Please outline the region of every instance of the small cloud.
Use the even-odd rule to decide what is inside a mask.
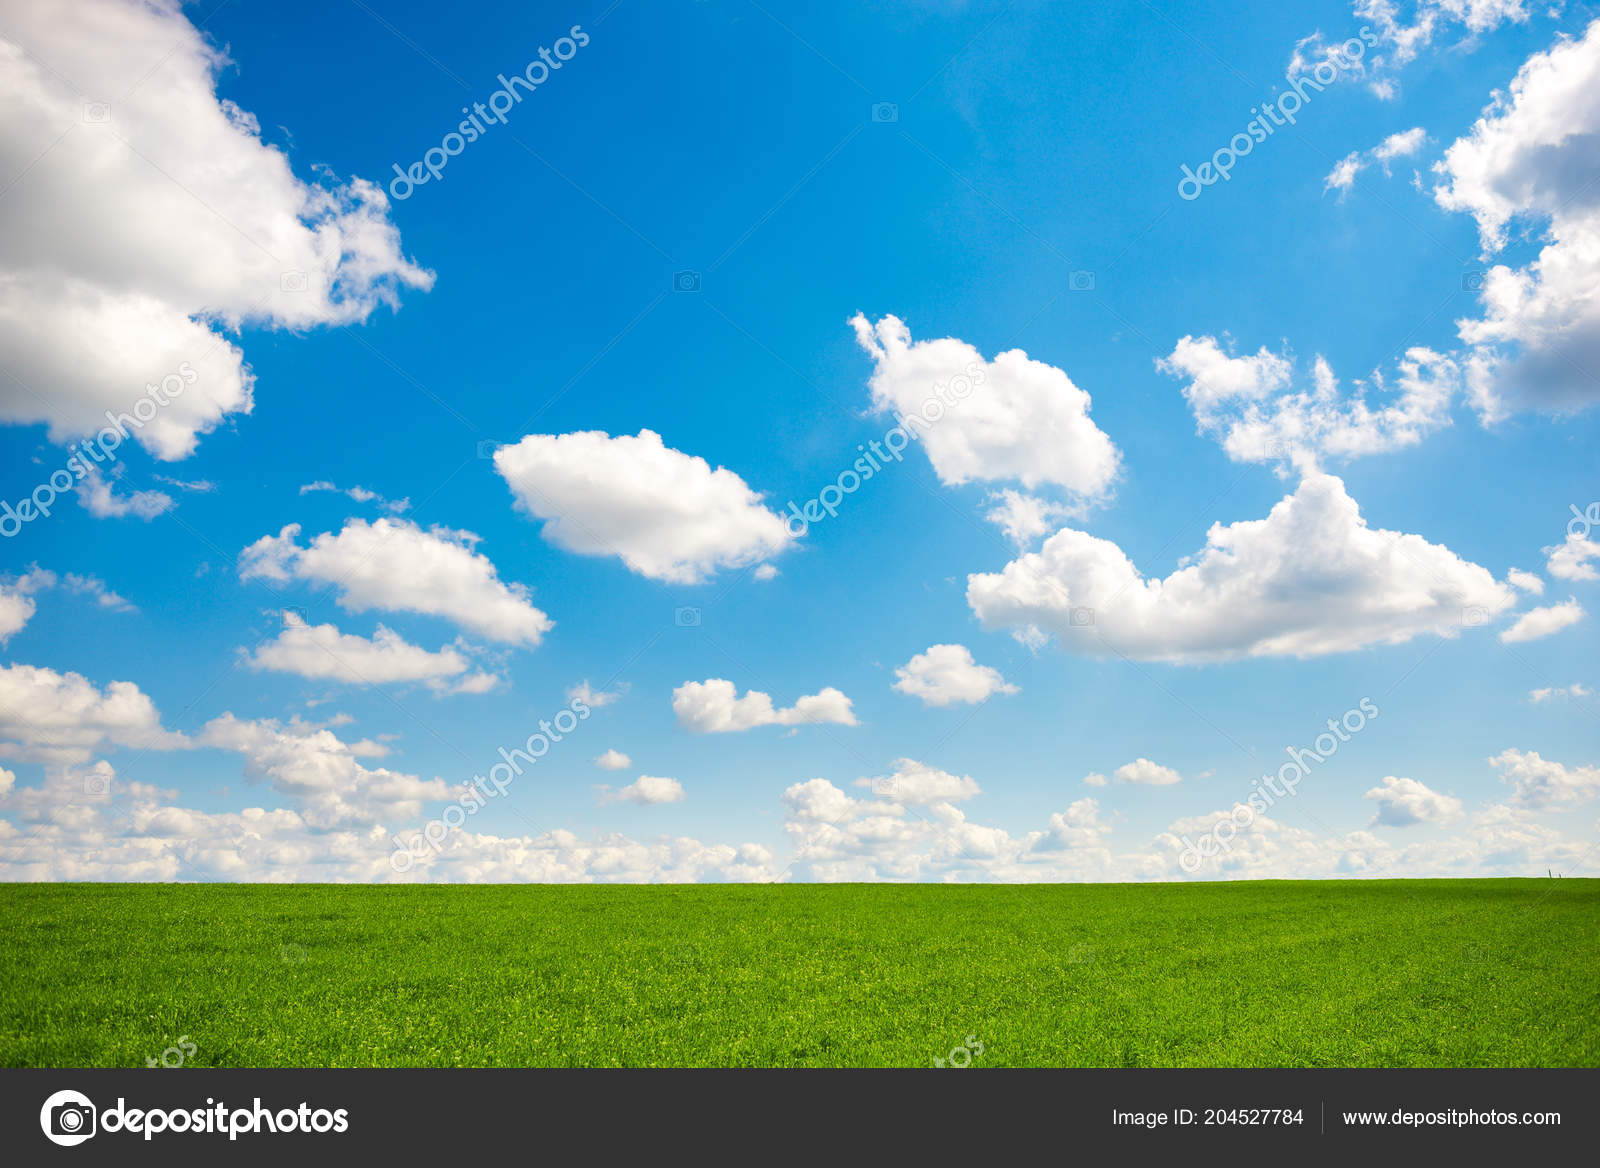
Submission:
[[[631,758],[626,754],[613,748],[607,750],[593,760],[596,766],[608,770],[621,770],[630,768],[632,764]]]
[[[599,788],[601,795],[599,801],[601,805],[620,802],[630,802],[641,805],[651,805],[680,802],[687,798],[684,789],[679,781],[673,778],[642,775],[633,783],[614,791],[604,787]]]

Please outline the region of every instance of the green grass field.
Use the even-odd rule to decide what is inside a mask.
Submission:
[[[983,1047],[973,1066],[1594,1066],[1600,1063],[1600,881],[1576,879],[1039,886],[508,886],[0,885],[0,1065],[142,1066],[186,1038],[197,1066],[435,1066],[578,1065],[929,1066],[971,1037]]]

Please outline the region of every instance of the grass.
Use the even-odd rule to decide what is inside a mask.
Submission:
[[[0,885],[0,1066],[141,1066],[187,1037],[199,1066],[464,1066],[549,1065],[928,1066],[971,1036],[984,1047],[976,1066],[1600,1066],[1600,881],[1575,879],[1116,885],[448,886]]]

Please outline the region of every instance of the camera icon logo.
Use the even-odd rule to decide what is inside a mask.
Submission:
[[[1489,616],[1487,610],[1479,606],[1469,606],[1462,609],[1461,623],[1463,627],[1476,627],[1484,625],[1488,622]]]
[[[476,444],[477,458],[481,460],[492,460],[501,443],[492,439],[479,439]]]
[[[1071,627],[1089,627],[1095,625],[1095,609],[1087,607],[1075,607],[1070,610],[1069,617],[1069,623]]]
[[[84,104],[83,111],[83,122],[93,124],[102,124],[111,121],[111,109],[108,103],[91,101]]]
[[[84,779],[84,793],[88,796],[104,796],[110,794],[111,779],[107,774],[96,771],[86,775]]]
[[[1482,291],[1486,283],[1487,273],[1481,270],[1473,270],[1462,274],[1461,285],[1463,291],[1472,292]]]
[[[45,1100],[40,1113],[41,1127],[46,1138],[59,1146],[75,1146],[94,1136],[97,1130],[97,1107],[84,1095],[74,1090],[64,1090],[53,1093]]]
[[[697,292],[701,290],[702,280],[700,272],[689,270],[675,272],[673,279],[673,290],[677,292]]]
[[[871,108],[871,122],[879,124],[890,124],[898,122],[898,105],[890,102],[879,102],[873,104]]]
[[[1294,448],[1292,442],[1280,437],[1274,437],[1268,439],[1264,445],[1264,457],[1269,460],[1292,460]]]
[[[289,293],[307,292],[309,282],[307,273],[299,270],[284,271],[280,276],[280,290]]]
[[[701,626],[701,611],[698,607],[684,606],[675,609],[674,618],[675,625],[680,628],[692,628]]]
[[[1069,278],[1069,290],[1076,292],[1087,291],[1093,291],[1096,286],[1096,277],[1094,271],[1080,270],[1071,272]]]

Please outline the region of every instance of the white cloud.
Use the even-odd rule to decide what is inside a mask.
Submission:
[[[357,502],[374,502],[381,509],[392,514],[402,513],[410,508],[409,498],[391,500],[374,491],[358,485],[350,488],[341,488],[331,481],[318,480],[301,486],[298,493],[302,496],[311,493],[334,493],[341,494]]]
[[[1040,537],[1053,531],[1066,519],[1081,516],[1083,509],[1010,489],[990,493],[989,500],[995,504],[985,514],[985,519],[1001,527],[1007,538],[1019,547],[1028,546]]]
[[[1513,568],[1507,572],[1507,582],[1519,590],[1535,595],[1542,595],[1544,590],[1544,581],[1535,574]]]
[[[1569,601],[1561,604],[1531,609],[1519,617],[1512,626],[1501,632],[1499,639],[1504,643],[1515,643],[1533,640],[1551,635],[1581,620],[1585,614],[1583,609],[1575,599],[1569,597]]]
[[[596,709],[609,705],[626,695],[630,687],[627,683],[621,683],[615,689],[597,691],[593,689],[587,679],[567,689],[566,695],[570,702],[580,703]]]
[[[1544,548],[1547,559],[1547,570],[1550,575],[1559,579],[1575,581],[1600,579],[1600,574],[1589,564],[1588,560],[1600,560],[1600,544],[1590,539],[1586,533],[1569,532],[1564,543]]]
[[[753,579],[764,582],[769,581],[775,578],[780,574],[778,569],[774,565],[767,563],[763,563],[756,567],[753,573]]]
[[[782,518],[762,505],[761,498],[735,472],[665,446],[659,434],[643,429],[637,436],[612,436],[598,430],[557,435],[533,434],[495,451],[494,466],[511,488],[518,508],[544,521],[543,536],[560,547],[585,555],[619,556],[630,570],[649,578],[676,583],[697,583],[723,567],[746,567],[784,550],[791,538]]]
[[[1558,762],[1545,760],[1537,752],[1508,749],[1487,760],[1501,775],[1502,780],[1513,785],[1512,803],[1525,808],[1536,809],[1563,807],[1587,801],[1600,795],[1600,767],[1592,765],[1569,768]]]
[[[177,459],[192,453],[198,436],[251,407],[252,379],[239,348],[222,334],[246,326],[296,329],[361,321],[404,286],[427,288],[433,277],[402,257],[383,191],[363,180],[302,182],[282,152],[261,142],[256,118],[215,94],[216,78],[233,63],[188,21],[176,0],[81,0],[69,20],[48,0],[9,3],[0,52],[6,76],[0,110],[0,156],[13,176],[0,232],[0,361],[16,378],[0,380],[0,420],[48,424],[51,439],[64,443],[106,427],[105,412],[121,413],[187,362],[197,377],[133,433],[156,458]]]
[[[611,747],[594,759],[595,765],[602,769],[611,770],[621,770],[630,768],[632,764],[631,758],[626,754]]]
[[[112,745],[159,750],[178,749],[189,745],[183,735],[164,730],[155,703],[132,682],[114,680],[101,689],[80,674],[21,664],[0,667],[0,758],[66,764],[87,762],[94,751]]]
[[[1093,787],[1104,787],[1108,785],[1108,781],[1106,777],[1103,773],[1095,772],[1091,772],[1084,777],[1083,782],[1085,785]]]
[[[1018,686],[1007,683],[996,669],[976,663],[969,649],[959,644],[935,644],[895,670],[896,680],[891,688],[919,699],[927,706],[947,706],[957,702],[971,704],[984,701],[994,694],[1012,694],[1018,692]]]
[[[1405,777],[1385,776],[1378,787],[1370,788],[1362,797],[1376,802],[1379,808],[1369,826],[1405,827],[1421,823],[1445,824],[1463,817],[1463,802],[1458,798],[1436,792],[1417,780]]]
[[[122,518],[131,516],[147,521],[173,508],[175,503],[171,496],[163,492],[150,490],[136,490],[126,495],[118,494],[115,488],[115,480],[107,481],[96,466],[87,463],[87,470],[77,487],[77,498],[81,506],[96,518]]]
[[[1292,391],[1296,362],[1287,354],[1273,354],[1264,347],[1254,355],[1232,356],[1212,336],[1184,336],[1169,356],[1156,361],[1159,370],[1188,380],[1182,391],[1196,418],[1198,432],[1217,439],[1233,461],[1290,464],[1307,473],[1316,472],[1326,460],[1341,460],[1413,446],[1432,430],[1450,424],[1449,406],[1461,387],[1461,372],[1453,359],[1422,347],[1412,347],[1396,364],[1396,392],[1388,403],[1373,409],[1367,402],[1367,382],[1357,381],[1352,391],[1344,392],[1328,363],[1320,356],[1313,361],[1311,387]],[[1374,373],[1371,386],[1382,393],[1387,387],[1382,374]]]
[[[1130,783],[1153,786],[1168,786],[1178,784],[1182,778],[1181,774],[1174,769],[1151,761],[1140,756],[1132,762],[1122,765],[1115,770],[1114,775],[1118,782]]]
[[[1592,696],[1594,691],[1579,683],[1564,687],[1545,687],[1532,690],[1529,695],[1531,700],[1536,703],[1543,702],[1552,698],[1578,698]]]
[[[967,602],[984,625],[1057,633],[1063,648],[1094,654],[1113,652],[1140,659],[1195,663],[1261,656],[1315,656],[1382,644],[1397,644],[1426,633],[1453,636],[1467,616],[1487,619],[1512,606],[1514,594],[1485,569],[1415,535],[1369,528],[1337,476],[1309,475],[1263,519],[1211,527],[1205,547],[1165,579],[1144,578],[1115,543],[1067,528],[996,573],[968,576]]]
[[[1325,179],[1324,190],[1339,189],[1342,195],[1350,190],[1358,173],[1373,161],[1379,162],[1387,175],[1391,162],[1396,158],[1409,156],[1419,152],[1428,137],[1422,127],[1415,127],[1391,135],[1367,152],[1354,151],[1337,163]]]
[[[359,684],[423,681],[438,687],[467,673],[471,664],[455,647],[446,646],[435,652],[410,644],[397,633],[380,624],[372,638],[341,633],[333,623],[311,626],[293,611],[282,612],[284,627],[276,639],[258,646],[248,660],[252,668],[292,673],[310,679],[322,679]]]
[[[907,430],[917,433],[940,481],[949,486],[975,481],[1018,480],[1027,488],[1053,483],[1085,502],[1105,497],[1118,473],[1121,454],[1090,417],[1091,398],[1060,369],[1029,358],[1022,350],[1007,350],[987,363],[975,347],[953,337],[913,343],[907,325],[891,314],[872,324],[860,313],[851,322],[861,346],[875,361],[869,387],[875,410],[908,417]],[[939,396],[937,387],[951,387],[963,381],[970,391],[964,398],[952,391],[949,405]],[[930,415],[923,412],[929,402],[937,403]]]
[[[1564,39],[1524,63],[1506,92],[1499,92],[1469,133],[1450,146],[1434,169],[1442,181],[1432,192],[1439,206],[1474,216],[1486,255],[1505,248],[1511,222],[1544,223],[1547,242],[1535,260],[1520,269],[1497,263],[1484,274],[1481,292],[1482,317],[1458,321],[1459,337],[1472,348],[1470,374],[1475,404],[1487,422],[1520,408],[1564,413],[1593,405],[1600,400],[1600,300],[1594,274],[1600,267],[1600,187],[1593,182],[1600,129],[1600,23],[1597,19],[1578,40]]]
[[[908,758],[896,759],[894,772],[887,776],[859,779],[856,784],[867,788],[876,796],[894,803],[917,806],[965,801],[980,794],[980,786],[969,776],[958,776]]]
[[[651,805],[680,802],[686,798],[685,790],[679,781],[673,778],[641,775],[635,782],[614,791],[602,787],[601,803],[630,802],[642,805]]]
[[[491,560],[474,550],[479,536],[438,526],[425,530],[410,521],[382,518],[375,521],[350,520],[338,534],[322,533],[303,548],[298,543],[300,524],[287,524],[277,536],[264,536],[240,553],[240,579],[261,578],[281,582],[294,578],[339,588],[339,604],[348,611],[382,610],[411,612],[444,617],[487,638],[505,643],[536,646],[554,623],[531,603],[529,590],[523,585],[502,583]]]
[[[732,732],[768,725],[792,725],[819,723],[857,725],[849,698],[836,688],[826,687],[817,693],[800,697],[791,708],[775,708],[770,695],[753,689],[740,698],[732,681],[708,678],[705,682],[686,682],[673,691],[672,706],[680,724],[697,733]]]
[[[54,573],[34,567],[20,576],[12,579],[0,579],[0,646],[4,645],[9,638],[23,628],[36,612],[36,603],[32,596],[38,592],[54,586],[57,581]]]

